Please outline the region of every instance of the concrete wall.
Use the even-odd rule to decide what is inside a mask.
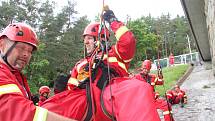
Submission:
[[[199,51],[200,54],[204,62],[205,61],[211,61],[212,59],[210,47],[210,43],[208,37],[208,31],[206,21],[206,14],[209,12],[206,12],[206,8],[208,8],[209,7],[205,7],[205,2],[209,3],[205,0],[181,0],[181,1],[185,14],[187,17],[190,27],[192,33],[195,41],[196,42],[196,46]]]
[[[208,32],[208,37],[210,44],[210,48],[212,59],[212,67],[215,75],[215,0],[205,0],[205,13],[206,21]]]

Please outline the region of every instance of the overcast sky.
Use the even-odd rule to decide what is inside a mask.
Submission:
[[[126,16],[129,15],[132,19],[139,18],[142,16],[146,16],[150,13],[153,17],[157,17],[163,15],[161,14],[167,15],[165,14],[170,13],[171,17],[173,18],[177,16],[177,14],[181,16],[185,14],[184,13],[181,5],[180,0],[104,0],[105,2],[105,4],[109,5],[109,8],[113,10],[118,19],[124,21],[125,18],[126,20]],[[99,13],[101,12],[103,0],[73,0],[77,2],[76,10],[79,12],[79,16],[87,15],[89,19],[94,20],[95,16]],[[54,0],[57,2],[59,7],[65,4],[67,0]]]

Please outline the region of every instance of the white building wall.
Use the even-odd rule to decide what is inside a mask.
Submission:
[[[212,59],[212,64],[213,66],[212,67],[215,75],[215,0],[205,0],[205,11],[206,21],[208,32],[208,36],[210,44],[210,48]]]

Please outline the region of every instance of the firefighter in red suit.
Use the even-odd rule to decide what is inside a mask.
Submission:
[[[63,121],[61,120],[70,121],[70,119],[65,118],[55,113],[53,113],[43,108],[35,106],[31,100],[31,95],[27,80],[26,79],[21,72],[25,66],[29,63],[33,51],[37,48],[38,44],[38,40],[35,33],[30,26],[23,23],[12,23],[7,26],[0,35],[0,106],[1,104],[0,113],[0,121],[52,121],[56,120]]]
[[[162,110],[164,118],[165,121],[174,121],[174,119],[172,115],[172,111],[171,104],[166,101],[165,99],[161,98],[160,97],[159,93],[157,92],[155,92],[155,102],[157,109],[158,109]]]
[[[135,78],[141,80],[141,81],[145,81],[151,85],[153,91],[156,90],[154,89],[155,85],[163,85],[164,81],[162,77],[162,75],[150,74],[151,66],[151,62],[150,60],[146,60],[142,62],[141,71],[139,74],[135,75]]]
[[[161,109],[163,112],[164,117],[165,121],[174,121],[173,116],[172,118],[171,110],[172,110],[170,105],[168,105],[167,101],[163,99],[159,98],[157,97],[159,97],[159,93],[156,92],[155,94],[154,90],[155,91],[154,87],[156,86],[154,85],[163,85],[164,82],[162,74],[158,73],[161,74],[157,76],[156,74],[150,74],[151,66],[151,62],[150,60],[146,60],[142,62],[141,70],[140,74],[135,75],[134,77],[139,80],[144,81],[150,84],[151,86],[152,91],[154,92],[155,98],[155,104],[157,109]]]
[[[130,62],[134,56],[135,52],[136,41],[134,36],[130,30],[121,22],[117,20],[112,10],[106,9],[103,15],[104,20],[108,22],[112,31],[113,31],[117,40],[116,44],[110,47],[104,43],[109,41],[109,30],[104,27],[100,31],[100,23],[95,23],[89,24],[85,29],[83,35],[87,56],[83,59],[79,61],[71,71],[71,76],[68,82],[68,90],[60,93],[48,99],[45,103],[43,107],[50,109],[55,112],[55,108],[50,105],[52,103],[58,103],[62,108],[65,103],[69,105],[61,112],[57,112],[65,115],[66,116],[74,118],[78,120],[82,120],[107,121],[113,120],[122,121],[158,121],[160,120],[153,101],[153,93],[147,83],[140,81],[136,79],[132,79],[128,78],[128,70]],[[100,46],[99,50],[95,49]],[[101,41],[98,41],[100,37]],[[71,108],[74,111],[70,111]],[[93,83],[88,83],[91,81]],[[89,94],[90,91],[92,95]],[[107,80],[111,80],[110,82]],[[65,98],[63,97],[68,96]]]
[[[50,95],[51,90],[50,89],[48,86],[41,86],[39,90],[39,96],[40,94],[38,105],[40,106],[42,103],[43,102],[48,99],[48,98]]]
[[[175,85],[174,89],[169,91],[167,91],[167,98],[171,104],[179,104],[180,102],[181,106],[182,107],[183,107],[185,103],[186,105],[187,101],[187,97],[185,93],[185,91],[181,90],[179,86],[180,85]]]
[[[169,57],[169,64],[170,66],[174,66],[175,60],[173,53],[171,53]]]
[[[156,86],[154,85],[163,85],[164,82],[163,77],[161,73],[158,74],[158,76],[155,74],[150,74],[151,66],[151,62],[150,60],[147,60],[143,61],[140,74],[135,75],[135,78],[141,80],[141,81],[145,81],[150,84],[153,91],[155,96],[155,104],[157,109],[161,109],[163,112],[164,117],[165,121],[174,121],[172,114],[171,110],[172,112],[171,106],[166,100],[159,98],[157,97],[159,97],[159,93],[156,92],[155,94],[154,90],[155,91],[154,87]]]

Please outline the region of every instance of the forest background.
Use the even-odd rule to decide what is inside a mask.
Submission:
[[[9,23],[16,22],[24,22],[32,26],[35,30],[40,40],[40,43],[38,51],[34,53],[30,63],[23,71],[27,76],[32,92],[36,93],[39,87],[43,85],[53,86],[53,79],[54,81],[59,74],[69,74],[70,70],[73,68],[74,64],[84,56],[83,51],[84,50],[82,34],[84,29],[91,21],[86,16],[76,17],[77,12],[76,8],[76,4],[74,1],[68,0],[68,4],[62,7],[63,8],[55,12],[56,3],[48,0],[44,1],[36,0],[9,0],[0,2],[0,29],[3,30]],[[188,23],[185,16],[178,16],[175,18],[171,18],[169,14],[160,16],[155,18],[150,15],[146,16],[141,16],[135,19],[132,19],[128,16],[126,20],[122,20],[134,34],[137,40],[136,50],[136,54],[131,63],[131,67],[132,69],[140,67],[141,63],[144,59],[150,59],[155,60],[155,59],[168,57],[171,52],[175,55],[185,54],[189,52],[187,39],[187,35],[191,37],[191,45],[192,51],[196,51],[195,44],[190,32]],[[99,21],[99,10],[98,12],[98,16],[95,17],[94,21]],[[115,43],[115,39],[112,34],[111,43]]]

